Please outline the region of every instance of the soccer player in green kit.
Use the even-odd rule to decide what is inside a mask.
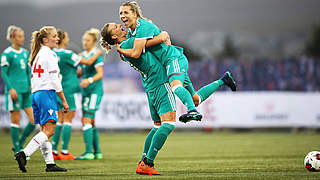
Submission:
[[[130,1],[123,4],[120,8],[119,12],[121,20],[127,28],[129,28],[128,38],[135,37],[134,45],[132,49],[123,49],[117,45],[117,51],[120,53],[132,58],[139,58],[144,50],[152,52],[166,69],[170,84],[173,91],[188,109],[187,113],[180,116],[179,120],[183,122],[187,122],[191,120],[201,121],[202,115],[198,113],[195,107],[205,100],[222,85],[226,85],[231,88],[232,91],[236,91],[236,86],[230,72],[226,72],[222,78],[202,88],[196,93],[194,89],[187,73],[188,67],[188,60],[183,54],[183,49],[172,45],[167,46],[165,43],[157,44],[151,47],[145,48],[146,40],[152,38],[160,33],[161,31],[157,26],[145,18],[143,18],[140,8],[135,1]]]
[[[76,109],[77,109],[76,104],[77,94],[80,93],[80,86],[78,82],[77,69],[79,64],[90,66],[102,55],[102,51],[98,49],[97,53],[88,59],[82,57],[72,51],[65,49],[69,42],[69,37],[68,33],[62,30],[57,31],[59,38],[59,48],[52,49],[56,52],[59,60],[60,75],[61,81],[65,96],[69,106],[69,112],[65,113],[63,111],[63,107],[62,102],[58,97],[59,109],[58,122],[55,129],[55,133],[52,139],[52,143],[54,159],[67,160],[74,160],[74,156],[68,151],[68,147],[71,135],[71,127],[72,119],[74,118]],[[57,149],[57,148],[61,134],[62,129],[62,148],[60,156]]]
[[[82,88],[82,119],[83,129],[82,127],[86,151],[81,156],[74,158],[80,160],[86,159],[84,160],[102,159],[103,157],[100,149],[99,140],[98,130],[95,125],[95,114],[99,107],[103,94],[103,85],[102,81],[103,75],[103,66],[104,64],[102,56],[99,56],[93,64],[89,66],[85,65],[80,65],[81,69],[79,73],[83,78],[79,86]],[[93,56],[97,53],[98,49],[96,46],[98,40],[99,34],[99,30],[93,28],[85,32],[82,40],[85,51],[81,53],[83,58],[87,59]],[[93,146],[94,152],[91,151]]]
[[[5,92],[6,110],[10,112],[11,123],[10,128],[10,133],[13,145],[12,149],[15,153],[20,152],[24,144],[27,137],[31,134],[35,127],[32,109],[30,83],[31,74],[30,73],[30,68],[28,65],[29,52],[22,47],[24,43],[24,31],[19,27],[13,25],[8,27],[7,40],[11,42],[12,45],[4,50],[1,56],[1,62],[2,78],[5,84]],[[24,110],[29,120],[28,124],[22,131],[22,132],[19,138],[20,114],[20,110]]]
[[[130,58],[122,55],[122,59],[136,70],[141,73],[142,79],[142,83],[145,89],[149,103],[150,113],[155,126],[149,133],[146,139],[143,154],[141,159],[135,172],[139,174],[156,175],[160,174],[154,167],[154,161],[158,152],[164,144],[168,136],[173,130],[175,127],[176,111],[175,98],[168,82],[168,79],[165,70],[162,66],[159,61],[155,60],[156,56],[149,52],[144,53],[137,59]],[[121,25],[111,23],[104,26],[101,31],[101,45],[105,48],[107,52],[111,49],[111,45],[120,44],[121,48],[127,49],[128,48],[132,48],[134,43],[134,38],[127,39],[126,36],[127,32],[123,30]],[[154,38],[155,41],[149,40],[149,43],[160,43],[156,38]],[[148,43],[146,43],[147,47]]]

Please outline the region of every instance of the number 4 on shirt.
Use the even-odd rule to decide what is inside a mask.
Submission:
[[[41,73],[44,73],[44,69],[41,69],[41,65],[39,64],[37,69],[37,64],[39,57],[38,57],[35,63],[34,70],[33,68],[33,73],[38,73],[38,77],[40,78],[41,77]]]

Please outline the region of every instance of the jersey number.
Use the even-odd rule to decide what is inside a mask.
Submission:
[[[35,64],[33,71],[33,73],[38,73],[38,77],[40,78],[41,77],[41,73],[44,73],[44,69],[41,69],[41,65],[39,64],[37,69],[36,66],[37,68],[37,63],[39,58],[39,56]]]

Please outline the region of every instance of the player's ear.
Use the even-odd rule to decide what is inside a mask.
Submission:
[[[115,39],[113,40],[117,39],[117,35],[112,35],[112,39]]]
[[[48,38],[44,37],[43,39],[43,43],[47,43],[48,42]]]

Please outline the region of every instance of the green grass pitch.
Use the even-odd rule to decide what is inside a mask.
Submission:
[[[9,134],[0,132],[0,179],[41,179],[45,178],[52,179],[162,179],[242,179],[246,180],[255,179],[299,179],[320,179],[320,173],[314,172],[308,172],[303,165],[304,156],[310,151],[315,150],[320,150],[319,134],[300,133],[296,134],[284,133],[229,133],[173,132],[169,137],[164,147],[159,153],[155,163],[158,171],[164,175],[160,176],[143,176],[135,174],[135,168],[142,152],[145,137],[147,133],[101,133],[100,138],[101,146],[104,156],[104,160],[62,161],[56,161],[57,164],[68,169],[68,172],[62,173],[45,173],[45,164],[39,149],[27,164],[28,173],[21,173],[10,149],[11,147],[11,140]],[[84,150],[84,146],[81,133],[77,132],[73,132],[70,147],[71,152],[76,155],[81,154]]]

